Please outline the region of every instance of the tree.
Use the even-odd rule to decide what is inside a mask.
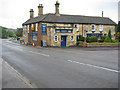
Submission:
[[[5,27],[1,27],[2,36],[1,34],[2,38],[7,38],[7,32]]]
[[[17,30],[16,35],[16,36],[21,37],[23,35],[23,31],[21,30]]]
[[[120,20],[118,23],[118,27],[117,32],[120,32]]]
[[[12,31],[8,30],[7,33],[8,37],[13,37],[14,33]]]
[[[111,37],[111,29],[109,29],[108,36],[111,40],[112,35]]]
[[[111,41],[112,40],[108,37],[106,37],[104,41],[105,42],[106,42],[110,43]]]
[[[118,30],[117,31],[118,27],[116,24],[115,29],[115,34],[117,34]]]

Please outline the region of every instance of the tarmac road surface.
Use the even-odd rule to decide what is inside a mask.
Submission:
[[[24,77],[26,77],[30,82],[33,87],[42,88],[118,88],[118,72],[119,74],[118,67],[118,50],[99,50],[93,51],[89,50],[85,50],[78,48],[79,49],[70,48],[66,49],[60,48],[59,49],[55,48],[35,48],[28,46],[21,45],[17,43],[13,43],[13,42],[7,40],[3,40],[2,46],[2,58],[16,70]],[[4,80],[4,75],[3,78]]]

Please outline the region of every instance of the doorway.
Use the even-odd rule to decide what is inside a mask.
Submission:
[[[61,47],[66,47],[67,40],[67,36],[61,36]]]

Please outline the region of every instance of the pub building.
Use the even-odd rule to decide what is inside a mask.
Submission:
[[[30,9],[30,19],[25,22],[22,24],[23,28],[23,35],[24,41],[28,43],[28,44],[32,44],[35,43],[35,45],[40,46],[52,46],[63,47],[76,46],[77,41],[80,35],[81,35],[84,37],[92,36],[96,36],[107,35],[109,31],[110,30],[111,30],[111,34],[114,39],[115,31],[115,27],[116,23],[109,18],[105,17],[103,17],[103,13],[102,12],[102,17],[98,16],[99,17],[93,16],[88,16],[78,15],[74,15],[60,14],[59,12],[59,8],[60,4],[57,0],[56,2],[55,7],[55,13],[53,13],[43,14],[43,5],[41,4],[39,4],[38,9],[38,16],[36,17],[34,17],[34,13],[33,9]]]

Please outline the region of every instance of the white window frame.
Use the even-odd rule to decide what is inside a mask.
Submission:
[[[26,31],[26,25],[23,26],[23,31]]]
[[[27,29],[29,32],[29,25],[27,25]]]
[[[96,27],[95,24],[92,24],[91,27],[91,31],[95,31]],[[94,30],[93,28],[94,25]]]
[[[38,31],[38,23],[36,23],[36,31]]]
[[[102,32],[103,32],[103,25],[99,25],[99,31]]]
[[[74,26],[76,29],[77,27],[76,32],[79,32],[79,24],[74,24]]]
[[[58,42],[58,35],[55,35],[54,38],[54,42]]]
[[[72,37],[70,38],[72,43],[74,40],[74,36],[70,36]]]
[[[31,27],[34,27],[34,24],[31,24]]]

